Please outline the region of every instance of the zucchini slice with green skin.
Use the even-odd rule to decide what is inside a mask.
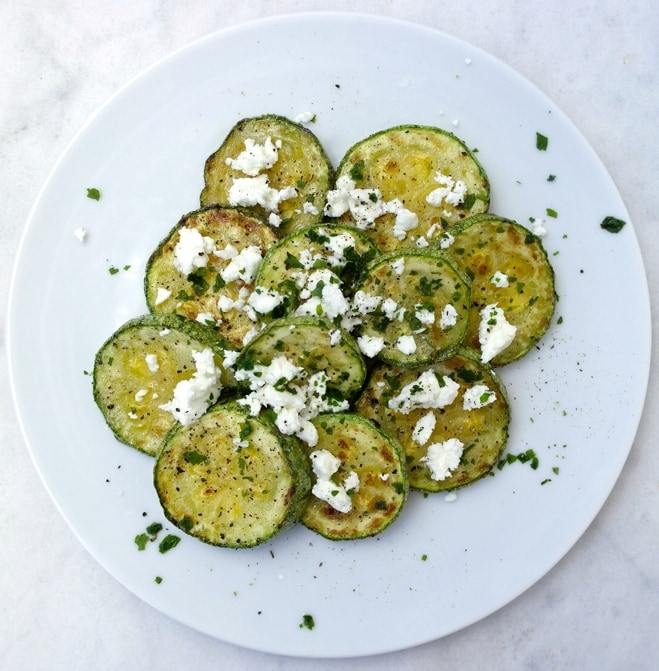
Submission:
[[[275,223],[283,236],[294,230],[317,223],[321,220],[326,194],[333,176],[331,163],[317,137],[308,129],[282,116],[269,114],[264,116],[242,119],[233,127],[222,144],[206,161],[204,171],[205,185],[201,193],[200,200],[202,206],[214,204],[235,205],[245,205],[268,220],[273,213],[280,221]],[[269,201],[259,204],[253,204],[248,195],[237,199],[235,180],[250,179],[262,180],[267,177],[267,187],[275,190],[285,197],[273,209]],[[245,152],[249,153],[248,145],[254,143],[253,154],[260,154],[268,142],[272,144],[268,155],[276,158],[271,167],[259,168],[259,161],[235,161]],[[294,194],[290,197],[284,191],[294,189]]]
[[[319,451],[327,451],[339,460],[338,468],[331,478],[332,484],[325,488],[331,501],[342,488],[351,472],[357,475],[356,485],[344,492],[350,497],[351,509],[343,513],[330,503],[312,493],[301,520],[304,525],[330,540],[354,540],[379,534],[394,521],[402,509],[409,489],[404,454],[399,442],[376,428],[372,422],[360,415],[349,413],[338,413],[330,415],[320,415],[312,420],[318,431],[319,441],[315,448],[306,448],[310,455]],[[319,480],[315,473],[312,477],[315,486]]]
[[[489,206],[490,190],[489,181],[483,168],[464,143],[451,133],[436,127],[416,125],[402,125],[378,132],[358,142],[347,151],[337,168],[336,185],[341,186],[343,179],[351,179],[355,188],[371,191],[355,199],[362,207],[354,208],[342,215],[339,221],[363,227],[383,252],[415,244],[421,246],[437,237],[441,231],[472,214],[486,212]],[[399,200],[404,208],[418,216],[418,224],[405,233],[397,233],[394,224],[395,214],[388,212],[378,217],[373,224],[367,224],[363,217],[364,209],[379,208],[378,200],[387,203]],[[373,195],[373,189],[379,193],[378,198]],[[332,206],[328,201],[327,214]]]
[[[245,265],[259,263],[265,253],[278,239],[276,233],[258,217],[239,208],[212,206],[185,214],[154,251],[147,262],[144,284],[145,295],[149,311],[157,313],[176,313],[192,319],[206,320],[217,329],[219,334],[236,347],[240,347],[246,334],[254,328],[260,316],[249,310],[247,299],[253,288],[254,273],[249,271],[237,274]],[[247,257],[242,266],[243,254]]]
[[[457,264],[472,278],[472,304],[465,344],[480,350],[479,329],[482,308],[496,304],[502,310],[507,321],[517,328],[511,344],[493,358],[489,363],[498,366],[520,359],[540,340],[550,326],[557,299],[555,289],[554,272],[540,239],[530,231],[516,222],[493,214],[485,214],[469,218],[450,231],[455,239],[448,251]]]
[[[205,542],[216,546],[244,548],[261,544],[297,522],[305,509],[310,489],[310,472],[308,458],[297,440],[281,435],[265,417],[249,417],[247,412],[233,402],[214,406],[196,422],[188,426],[178,426],[168,433],[156,460],[154,470],[154,484],[166,517],[183,531]]]
[[[147,315],[127,321],[109,337],[96,354],[93,372],[93,393],[95,401],[117,439],[151,456],[155,455],[165,435],[178,422],[173,413],[160,407],[170,401],[178,384],[193,377],[197,369],[195,354],[210,349],[216,366],[220,371],[218,387],[230,388],[236,386],[233,374],[222,366],[224,351],[229,347],[213,330],[201,324],[178,315]],[[210,389],[199,400],[203,407],[217,401],[217,393]]]
[[[256,365],[267,366],[277,357],[284,356],[292,364],[304,370],[305,378],[324,371],[328,377],[327,386],[340,394],[342,398],[348,400],[358,392],[364,383],[366,372],[365,361],[355,341],[347,332],[335,327],[325,320],[317,317],[288,317],[272,321],[252,340],[243,349],[237,359],[235,369],[236,373],[253,370]]]
[[[410,369],[382,364],[375,369],[356,404],[356,410],[371,420],[384,431],[389,433],[401,443],[407,456],[407,465],[411,488],[428,492],[449,491],[466,485],[484,476],[496,465],[507,442],[510,419],[510,409],[503,384],[491,366],[480,363],[478,352],[469,348],[461,348],[458,354],[449,359],[416,369]],[[454,400],[442,408],[433,408],[434,402],[413,402],[401,412],[401,396],[414,399],[415,389],[420,393],[419,378],[429,371],[448,386],[456,383]],[[429,448],[432,444],[442,444],[452,439],[458,439],[464,446],[458,464],[445,479],[435,479],[426,460]],[[475,397],[475,408],[465,409],[465,392]],[[487,403],[478,408],[480,402]]]
[[[356,327],[360,338],[383,338],[383,347],[378,354],[380,358],[391,363],[407,365],[416,365],[448,356],[462,343],[467,328],[471,298],[469,280],[446,255],[434,250],[403,249],[381,255],[367,267],[355,295],[355,311],[359,315],[360,297],[372,305],[363,307],[360,316],[361,324]]]
[[[364,232],[352,227],[330,224],[307,227],[285,237],[268,250],[258,271],[255,283],[257,288],[274,291],[284,296],[281,307],[273,316],[283,316],[288,313],[293,313],[303,302],[304,290],[309,288],[309,281],[314,282],[312,275],[329,271],[338,278],[341,291],[344,297],[350,298],[354,292],[354,286],[364,267],[378,255],[379,251]],[[321,301],[314,309],[322,308],[325,317],[334,320],[342,314],[332,315],[325,314],[325,309]],[[309,291],[312,295],[317,292]]]

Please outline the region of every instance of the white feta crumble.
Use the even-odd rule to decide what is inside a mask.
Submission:
[[[450,476],[453,470],[458,467],[462,454],[464,446],[460,440],[455,438],[451,438],[441,443],[434,443],[429,446],[426,454],[419,461],[424,462],[428,467],[430,471],[432,479],[438,481],[443,480]]]
[[[431,411],[421,417],[417,422],[413,430],[412,435],[413,441],[422,446],[426,444],[430,438],[435,428],[437,420],[435,414]]]
[[[426,198],[426,202],[431,205],[438,207],[444,204],[455,206],[462,204],[466,195],[467,187],[465,183],[461,180],[454,180],[452,176],[448,175],[444,175],[441,171],[437,171],[433,180],[441,186],[432,191]]]
[[[154,305],[157,306],[161,304],[167,300],[171,295],[171,291],[167,289],[162,287],[158,287]]]
[[[329,332],[330,346],[334,346],[338,344],[341,340],[341,331],[338,329],[334,329]]]
[[[175,419],[183,425],[187,426],[203,415],[211,404],[219,397],[222,387],[221,378],[221,369],[216,367],[213,352],[209,347],[200,352],[194,351],[192,353],[196,369],[191,378],[179,381],[174,389],[173,398],[166,403],[158,407],[163,410],[172,414]]]
[[[370,336],[365,334],[358,337],[357,339],[357,343],[361,352],[366,356],[370,358],[375,357],[385,346],[384,338],[379,336]]]
[[[82,242],[86,239],[87,233],[87,231],[83,228],[79,227],[74,230],[74,235],[78,241]]]
[[[313,471],[316,477],[316,482],[312,489],[312,494],[329,505],[336,510],[345,514],[352,510],[352,501],[349,493],[359,490],[359,478],[355,472],[351,471],[342,485],[335,482],[331,479],[341,466],[340,460],[327,450],[316,450],[310,454]]]
[[[382,301],[381,309],[383,313],[388,319],[393,320],[397,318],[401,321],[404,315],[405,308],[400,308],[400,312],[397,302],[391,298],[387,298]]]
[[[487,306],[480,311],[481,319],[479,326],[479,340],[481,347],[481,362],[487,363],[504,350],[513,342],[517,330],[515,326],[509,323],[506,319],[503,310],[495,303]]]
[[[447,249],[451,247],[455,241],[454,236],[447,232],[443,232],[440,237],[440,249]]]
[[[213,250],[213,254],[217,257],[223,260],[229,261],[235,257],[238,253],[238,249],[234,246],[229,243],[222,250],[216,249]]]
[[[413,335],[405,335],[398,338],[396,342],[396,347],[400,352],[404,354],[409,355],[413,354],[417,350],[417,345]]]
[[[196,318],[196,321],[202,324],[213,325],[217,324],[215,318],[213,314],[208,312],[199,312]]]
[[[281,224],[282,220],[282,219],[280,215],[274,212],[270,212],[268,216],[268,223],[272,226],[278,229]]]
[[[336,233],[320,229],[319,232],[327,235],[328,239],[323,241],[323,246],[332,254],[326,259],[331,266],[337,266],[344,267],[347,261],[346,254],[349,249],[355,250],[356,242],[354,236],[347,232]]]
[[[179,238],[174,249],[174,258],[173,263],[177,270],[187,276],[195,270],[206,266],[208,262],[208,254],[214,251],[215,245],[213,239],[207,236],[202,236],[199,230],[183,227],[179,231]]]
[[[447,304],[442,311],[440,319],[440,327],[444,330],[457,324],[457,320],[458,314],[456,308],[451,304]]]
[[[161,337],[167,335],[171,332],[170,329],[166,328],[163,328],[159,333],[159,334]]]
[[[318,209],[313,203],[304,201],[302,209],[302,212],[306,214],[318,215],[319,214],[319,210]]]
[[[283,302],[285,296],[273,289],[265,289],[261,287],[257,287],[250,295],[247,302],[257,313],[264,314],[268,314]]]
[[[352,305],[354,310],[361,315],[365,315],[374,311],[379,307],[383,300],[381,296],[369,294],[362,290],[358,290],[353,297]]]
[[[418,304],[415,308],[415,316],[421,324],[428,325],[432,325],[435,321],[435,314],[433,309]]]
[[[227,283],[238,280],[248,283],[252,282],[263,259],[260,248],[254,244],[244,248],[232,258],[228,265],[220,271],[221,278]]]
[[[396,275],[400,276],[403,274],[405,267],[405,260],[404,256],[392,261],[391,266]]]
[[[452,491],[450,492],[449,492],[445,495],[444,500],[447,502],[453,502],[457,500],[458,496],[456,492]]]
[[[426,238],[427,237],[421,236],[419,237],[418,237],[415,243],[418,248],[426,248],[430,246],[430,244]]]
[[[495,392],[491,390],[484,384],[476,384],[465,391],[463,395],[463,409],[468,411],[481,408],[495,402],[497,398]]]
[[[295,116],[293,120],[297,123],[308,123],[316,121],[316,114],[311,111],[305,111]]]
[[[372,227],[376,219],[388,213],[396,215],[393,231],[394,236],[401,240],[405,238],[407,232],[418,225],[418,215],[405,208],[400,200],[385,201],[379,189],[357,189],[354,181],[347,175],[343,175],[336,181],[336,189],[327,192],[324,214],[330,217],[339,217],[349,211],[355,221],[357,227],[363,229]]]
[[[532,218],[531,220],[532,226],[532,230],[533,234],[539,237],[543,237],[547,234],[547,230],[545,226],[546,221],[541,218]]]
[[[240,153],[236,158],[226,158],[226,164],[234,169],[252,177],[256,176],[263,170],[271,169],[278,160],[278,151],[282,145],[280,139],[274,144],[269,136],[262,145],[257,143],[254,140],[249,138],[245,140],[245,150]]]
[[[500,271],[496,271],[493,275],[490,281],[495,286],[502,288],[508,288],[509,284],[508,276],[504,273]]]
[[[426,370],[414,381],[404,386],[399,395],[389,400],[388,407],[403,414],[409,414],[412,410],[421,409],[440,409],[449,405],[454,401],[458,394],[460,385],[445,375],[440,380],[433,370]]]
[[[222,364],[224,368],[233,368],[235,365],[240,354],[240,350],[223,350],[223,359]]]
[[[139,402],[145,398],[148,393],[148,389],[141,389],[137,391],[134,397],[136,402]]]
[[[269,186],[269,178],[265,175],[261,174],[254,177],[236,178],[234,179],[229,191],[229,203],[234,206],[252,207],[256,205],[260,205],[268,212],[277,212],[280,203],[294,197],[298,192],[291,186],[278,190]]]
[[[150,372],[157,372],[159,369],[159,363],[156,354],[146,354],[145,359],[146,365]]]
[[[337,275],[328,269],[322,269],[310,273],[307,279],[305,288],[300,293],[300,298],[303,302],[297,307],[295,315],[316,315],[321,313],[332,320],[347,313],[351,307],[348,300],[343,294],[341,287],[341,282]]]

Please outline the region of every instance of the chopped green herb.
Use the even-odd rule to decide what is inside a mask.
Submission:
[[[186,462],[192,465],[197,465],[207,463],[209,460],[207,456],[201,453],[196,450],[186,451],[183,456]]]
[[[546,208],[547,217],[548,216],[553,218],[557,218],[559,216],[558,215],[557,211],[551,208]]]
[[[315,626],[315,622],[313,616],[309,614],[304,614],[301,623],[299,624],[299,628],[305,628],[311,630],[313,630]]]
[[[556,175],[552,174],[551,174],[547,177],[547,181],[550,182],[552,182],[556,180]]]
[[[151,524],[146,528],[146,532],[153,538],[155,538],[160,531],[162,530],[163,526],[160,522],[155,522]]]
[[[353,165],[349,172],[351,179],[355,181],[359,181],[363,179],[364,175],[363,176],[363,171],[365,163],[363,159]]]
[[[169,534],[159,543],[159,553],[163,554],[176,547],[179,543],[181,539],[175,535]]]
[[[161,584],[163,579],[159,576],[156,576],[154,580],[155,583],[157,584]]]
[[[601,228],[611,233],[617,233],[621,231],[624,226],[625,226],[626,222],[620,219],[610,216],[606,216],[603,220],[600,225]]]
[[[108,270],[108,271],[110,274],[111,275],[116,275],[118,272],[119,274],[119,269],[113,266],[111,266]]]
[[[421,560],[423,561],[427,561],[428,557],[428,555],[426,554],[422,554],[421,556]]]
[[[149,540],[149,536],[145,533],[141,533],[135,537],[134,541],[138,548],[138,551],[144,551]]]
[[[100,200],[101,195],[99,189],[94,187],[90,188],[87,188],[87,197],[91,199],[96,201]]]
[[[548,146],[548,137],[536,131],[536,148],[541,151],[546,151]]]

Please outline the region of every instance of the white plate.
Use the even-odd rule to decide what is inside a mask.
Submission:
[[[169,57],[121,90],[85,127],[60,160],[41,193],[26,228],[14,276],[8,333],[12,384],[24,432],[38,470],[57,505],[90,553],[120,582],[160,611],[214,637],[255,649],[300,656],[340,657],[393,651],[447,635],[499,609],[542,577],[571,547],[594,518],[617,479],[633,441],[643,404],[650,360],[650,326],[647,284],[632,224],[617,234],[604,233],[599,224],[609,214],[630,221],[617,190],[593,151],[556,106],[516,73],[475,47],[426,27],[355,14],[302,14],[272,18],[214,34]],[[559,320],[530,357],[501,371],[514,408],[509,452],[535,450],[541,463],[536,471],[517,462],[459,493],[457,501],[412,495],[400,519],[378,539],[334,544],[298,527],[258,549],[234,551],[212,548],[188,536],[169,554],[159,554],[154,543],[139,553],[132,539],[150,522],[164,520],[151,483],[151,460],[113,440],[92,400],[89,372],[98,346],[125,319],[146,311],[140,283],[147,256],[183,213],[197,208],[204,161],[239,118],[271,112],[293,117],[309,109],[318,115],[312,127],[335,163],[352,143],[376,130],[402,123],[434,124],[455,132],[475,149],[492,182],[492,211],[525,223],[553,208],[559,217],[548,219],[545,243],[557,273]],[[536,131],[550,138],[547,152],[536,149]],[[304,613],[314,616],[314,630],[299,627]],[[103,192],[99,202],[86,198],[87,186]],[[73,236],[78,226],[89,230],[84,244]]]

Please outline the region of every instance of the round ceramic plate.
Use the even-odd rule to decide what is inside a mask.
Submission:
[[[630,221],[617,190],[594,152],[555,105],[516,73],[476,47],[419,25],[354,14],[301,14],[272,18],[213,34],[164,60],[124,88],[88,123],[61,158],[40,195],[26,227],[13,282],[8,333],[12,384],[26,440],[46,487],[85,547],[118,581],[165,614],[220,639],[259,650],[300,656],[341,657],[380,653],[419,644],[452,633],[503,607],[549,571],[588,527],[614,485],[631,447],[644,402],[650,356],[649,304],[645,274],[631,222],[615,235],[599,227],[606,215]],[[92,400],[90,372],[98,346],[125,320],[146,311],[142,290],[144,262],[182,214],[197,208],[205,160],[239,119],[271,112],[293,117],[308,110],[316,115],[312,128],[335,164],[354,142],[377,130],[403,123],[436,125],[458,134],[477,154],[492,181],[491,211],[528,225],[530,217],[547,221],[544,242],[556,271],[559,302],[555,320],[539,347],[523,360],[500,371],[511,399],[513,416],[508,453],[535,452],[538,464],[515,462],[459,493],[456,501],[412,494],[399,520],[378,538],[332,544],[300,526],[253,550],[216,549],[186,536],[175,549],[161,555],[155,542],[139,552],[133,540],[149,523],[165,521],[152,485],[152,460],[115,441]],[[549,140],[546,150],[536,148],[537,132]],[[86,197],[89,186],[101,189],[99,201]],[[80,227],[89,232],[82,243],[73,234]],[[312,616],[314,629],[302,626],[304,615]]]

